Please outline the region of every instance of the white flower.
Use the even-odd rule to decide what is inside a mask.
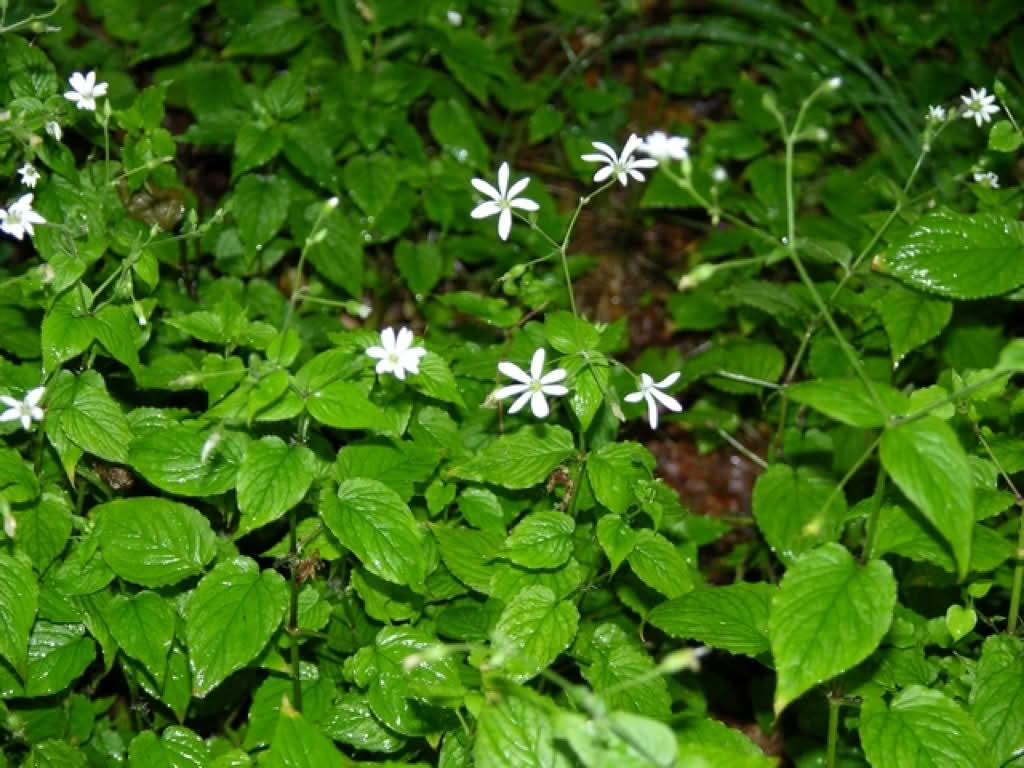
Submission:
[[[31,208],[34,195],[30,193],[22,196],[7,209],[0,208],[0,230],[22,241],[24,234],[34,235],[33,225],[45,223],[45,219]]]
[[[682,405],[674,398],[660,391],[671,386],[678,380],[680,373],[674,372],[659,382],[655,382],[652,377],[645,373],[641,373],[641,384],[639,390],[624,396],[625,401],[634,403],[646,400],[648,407],[649,421],[652,429],[656,429],[658,421],[657,403],[660,403],[671,411],[678,412],[682,410]]]
[[[44,417],[44,411],[38,405],[45,393],[45,387],[38,387],[29,391],[22,402],[7,395],[0,396],[0,401],[9,408],[0,414],[0,422],[19,420],[25,430],[29,430],[33,421],[41,421]]]
[[[404,380],[407,371],[413,374],[419,374],[419,359],[428,352],[424,347],[411,347],[414,337],[412,331],[404,327],[399,330],[397,337],[392,327],[387,327],[381,333],[381,345],[368,347],[365,354],[380,361],[376,365],[377,374],[391,373],[400,380]]]
[[[498,215],[498,235],[503,240],[507,240],[510,231],[512,220],[512,208],[530,211],[539,211],[539,205],[532,200],[517,197],[529,183],[529,176],[521,179],[508,188],[510,170],[507,162],[503,162],[498,171],[498,185],[497,189],[482,179],[474,178],[471,182],[474,188],[491,199],[476,206],[471,213],[472,218],[477,219]]]
[[[842,86],[842,80],[839,76],[835,76],[826,81],[826,87],[830,90],[837,90]]]
[[[680,136],[669,136],[661,131],[656,131],[646,137],[640,147],[641,151],[660,162],[671,160],[682,161],[688,156],[689,138]]]
[[[566,369],[558,368],[546,374],[543,373],[545,358],[545,348],[538,348],[532,356],[529,374],[513,363],[504,361],[498,363],[498,371],[520,383],[506,386],[494,391],[493,398],[500,400],[519,395],[508,411],[512,414],[519,412],[529,400],[534,417],[545,418],[549,413],[549,407],[544,395],[555,397],[566,395],[569,390],[563,385],[556,383],[565,379],[567,375]]]
[[[58,142],[61,141],[62,135],[62,130],[60,125],[55,121],[49,121],[45,123],[45,131]]]
[[[461,26],[463,19],[462,15],[458,11],[454,10],[449,10],[447,13],[447,19],[450,25],[457,27]]]
[[[722,166],[717,166],[712,170],[711,176],[714,183],[719,184],[725,183],[729,178],[727,170]]]
[[[96,75],[94,71],[89,71],[86,75],[76,72],[71,75],[69,82],[73,90],[66,92],[63,97],[76,104],[79,109],[92,111],[96,110],[96,99],[107,94],[108,83],[96,83]]]
[[[985,87],[978,90],[971,88],[969,96],[960,95],[964,105],[963,118],[968,119],[973,118],[979,128],[983,123],[991,121],[991,115],[999,112],[1000,108],[994,104],[995,96],[987,94]]]
[[[976,172],[973,176],[975,183],[994,189],[999,189],[999,180],[997,175],[993,172]]]
[[[34,188],[40,179],[40,174],[34,166],[29,163],[25,163],[18,171],[20,175],[23,184],[30,188]]]
[[[651,158],[636,159],[632,155],[644,144],[636,134],[631,134],[622,151],[621,155],[617,155],[612,147],[602,142],[592,142],[593,146],[602,154],[589,154],[581,156],[583,161],[604,163],[605,167],[598,169],[593,178],[593,182],[600,183],[614,174],[623,187],[627,184],[629,176],[637,181],[645,181],[645,176],[636,169],[647,169],[657,167],[657,161]]]
[[[946,119],[946,113],[944,107],[937,105],[928,106],[928,111],[925,118],[930,122],[944,122]]]

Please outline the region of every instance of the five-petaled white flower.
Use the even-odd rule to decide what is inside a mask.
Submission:
[[[993,172],[975,172],[973,176],[974,181],[980,185],[995,189],[999,189],[999,180],[997,175]]]
[[[681,136],[670,136],[661,131],[656,131],[646,137],[640,147],[641,151],[660,162],[671,160],[680,161],[688,157],[689,138]]]
[[[498,215],[498,235],[503,240],[507,240],[512,222],[512,208],[528,211],[539,211],[539,205],[530,199],[517,197],[526,187],[530,181],[529,176],[521,179],[508,188],[510,170],[507,162],[503,162],[498,170],[498,188],[481,179],[475,177],[471,182],[474,188],[492,199],[481,203],[472,210],[471,217],[477,219]]]
[[[946,112],[943,106],[937,105],[932,105],[928,107],[928,111],[925,118],[930,122],[944,122],[946,119]]]
[[[602,142],[592,142],[592,146],[602,154],[590,154],[582,155],[581,159],[587,162],[595,162],[604,163],[605,167],[598,169],[593,178],[593,182],[600,183],[614,175],[624,187],[630,177],[637,181],[644,181],[645,177],[638,169],[648,169],[657,167],[658,161],[652,158],[634,158],[634,153],[643,146],[642,140],[635,134],[631,134],[619,156],[612,147]]]
[[[25,163],[18,171],[19,174],[24,185],[30,188],[34,188],[41,177],[37,169],[31,163]]]
[[[80,109],[92,111],[96,109],[96,99],[106,95],[108,86],[106,82],[96,83],[96,75],[94,71],[90,71],[85,75],[75,71],[68,80],[73,90],[65,92],[64,97],[75,104]]]
[[[641,382],[639,390],[624,396],[625,401],[634,403],[646,400],[648,408],[649,421],[652,429],[657,429],[658,417],[657,403],[660,403],[671,411],[678,412],[682,410],[682,405],[674,398],[666,394],[662,390],[673,385],[678,379],[681,374],[677,371],[671,374],[660,381],[655,382],[651,376],[646,373],[641,373]]]
[[[29,391],[25,396],[24,400],[19,400],[6,395],[0,396],[0,402],[7,406],[7,410],[0,413],[0,422],[19,420],[25,430],[29,430],[33,421],[41,421],[44,417],[44,410],[38,406],[45,393],[45,387],[38,387]]]
[[[967,119],[973,118],[978,126],[991,120],[991,115],[999,112],[1000,107],[994,104],[995,95],[989,95],[984,87],[978,90],[971,88],[969,96],[961,95],[961,100],[964,105],[963,117]]]
[[[498,363],[498,371],[520,383],[506,386],[495,391],[493,397],[499,400],[518,395],[509,410],[510,415],[519,412],[529,400],[534,417],[545,418],[550,411],[545,395],[555,397],[567,395],[569,389],[559,383],[567,377],[567,371],[561,368],[557,368],[544,375],[545,350],[541,347],[537,349],[533,355],[528,373],[513,363],[504,361]]]
[[[45,223],[45,219],[31,208],[34,195],[30,193],[22,196],[7,209],[0,208],[0,230],[22,241],[25,234],[34,235],[34,225]]]
[[[368,347],[365,354],[380,361],[376,365],[377,374],[390,373],[400,380],[404,380],[407,372],[418,375],[420,358],[428,352],[425,348],[411,346],[414,339],[413,331],[402,326],[397,335],[391,327],[387,327],[381,333],[381,345]]]
[[[57,141],[61,141],[62,135],[62,130],[60,125],[55,121],[49,121],[45,123],[45,132]]]

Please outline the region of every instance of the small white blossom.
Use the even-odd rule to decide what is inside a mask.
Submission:
[[[928,107],[928,111],[925,118],[930,122],[944,122],[946,119],[946,112],[943,106],[936,105],[932,105]]]
[[[471,218],[478,219],[498,215],[498,235],[503,240],[507,240],[512,222],[512,208],[528,211],[538,211],[540,206],[535,202],[525,198],[517,197],[526,187],[530,181],[529,176],[519,180],[510,189],[508,185],[510,170],[507,162],[503,162],[498,171],[498,188],[481,179],[475,177],[471,182],[474,188],[491,199],[476,206],[471,212]]]
[[[645,180],[644,176],[638,169],[648,169],[657,167],[657,161],[651,158],[636,159],[633,155],[644,144],[636,134],[631,134],[620,154],[616,154],[615,150],[610,146],[602,142],[592,142],[592,146],[602,154],[587,154],[580,157],[586,162],[593,162],[604,163],[604,167],[600,168],[593,177],[593,182],[600,183],[614,175],[622,186],[626,186],[629,177],[641,182]]]
[[[333,196],[326,201],[327,208],[332,209],[336,208],[339,204],[339,199],[337,196]]]
[[[999,189],[999,180],[997,175],[993,172],[977,172],[973,174],[974,183],[994,189]]]
[[[91,111],[95,111],[97,105],[95,100],[107,94],[108,83],[96,83],[96,75],[94,71],[90,71],[84,76],[79,72],[73,73],[69,79],[72,90],[65,93],[64,97],[75,104],[80,109]]]
[[[566,386],[557,383],[566,379],[567,371],[559,367],[546,374],[543,373],[545,358],[545,348],[538,348],[532,356],[529,374],[514,363],[503,361],[498,363],[498,370],[506,376],[520,383],[506,386],[495,391],[493,397],[499,400],[518,395],[509,410],[510,415],[519,412],[529,400],[534,417],[545,418],[550,411],[545,395],[555,397],[564,396],[569,392]]]
[[[978,127],[991,120],[991,115],[1000,111],[1000,107],[994,104],[995,96],[988,94],[985,88],[977,90],[971,88],[968,96],[961,95],[961,100],[964,105],[963,118],[968,119],[974,119]]]
[[[0,230],[22,241],[25,234],[34,235],[34,225],[45,223],[45,219],[31,208],[34,195],[30,193],[22,196],[7,209],[0,208]]]
[[[681,374],[677,371],[660,381],[655,382],[652,377],[645,373],[641,373],[641,382],[639,390],[624,396],[625,401],[634,403],[646,400],[648,407],[649,422],[652,429],[657,429],[658,415],[657,403],[662,404],[671,411],[678,412],[682,410],[682,405],[674,398],[666,394],[662,390],[673,385],[678,379]]]
[[[680,136],[670,136],[661,131],[656,131],[646,137],[640,147],[641,151],[660,162],[671,160],[680,161],[688,157],[689,138]]]
[[[457,27],[462,25],[463,19],[462,15],[458,11],[454,10],[449,10],[447,13],[447,19],[450,25]]]
[[[842,79],[838,76],[836,76],[831,78],[826,82],[826,86],[831,90],[838,90],[842,84]]]
[[[714,183],[719,184],[725,183],[729,179],[728,173],[723,166],[716,166],[712,171],[711,176]]]
[[[46,133],[59,142],[62,137],[62,130],[60,125],[55,121],[49,121],[45,123],[45,129]]]
[[[44,417],[44,410],[38,406],[45,393],[45,387],[38,387],[29,391],[21,401],[6,395],[0,396],[0,402],[7,406],[7,410],[0,413],[0,422],[19,420],[25,430],[29,430],[33,421],[41,421]]]
[[[364,319],[369,317],[373,310],[371,305],[367,303],[359,303],[355,308],[355,313],[359,318]]]
[[[29,163],[25,163],[18,171],[19,174],[24,185],[30,188],[35,188],[36,185],[41,177],[37,169]]]
[[[425,348],[411,346],[415,336],[410,329],[404,327],[399,330],[397,337],[392,327],[387,327],[381,333],[381,345],[368,347],[365,353],[372,358],[380,360],[375,367],[378,374],[390,373],[400,380],[404,380],[407,372],[418,375],[420,358],[428,352]]]

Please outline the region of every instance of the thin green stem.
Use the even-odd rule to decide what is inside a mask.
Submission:
[[[822,513],[826,513],[832,503],[837,496],[842,493],[845,486],[873,454],[882,439],[880,434],[857,460],[831,492],[822,506]]]
[[[299,580],[297,537],[297,511],[293,508],[289,514],[289,550],[291,565],[291,582],[289,616],[289,633],[291,642],[290,657],[293,688],[293,706],[297,712],[302,712],[302,697],[301,682],[298,614],[300,585]]]
[[[839,711],[842,705],[841,699],[830,696],[828,697],[829,713],[826,752],[826,764],[827,768],[836,768],[836,756],[838,740],[839,716]]]
[[[749,460],[757,465],[764,470],[768,469],[768,463],[759,456],[755,454],[747,448],[739,441],[722,428],[718,428],[717,433],[735,449],[743,455]]]
[[[889,426],[897,426],[918,420],[926,416],[933,411],[947,404],[952,403],[967,396],[971,393],[984,387],[1002,377],[1010,376],[1011,371],[999,371],[962,388],[951,394],[939,400],[932,402],[918,410],[904,416],[891,417]]]
[[[777,390],[782,388],[780,385],[774,382],[731,372],[723,369],[716,370],[714,375],[721,377],[770,389]]]
[[[886,472],[883,466],[879,463],[874,491],[872,498],[872,504],[867,523],[864,548],[862,552],[862,559],[865,563],[874,558],[875,541],[885,487],[886,479]]]
[[[45,13],[32,15],[12,24],[5,26],[0,26],[0,36],[21,29],[21,28],[46,19],[58,12],[63,5],[63,0],[55,3],[54,8]],[[5,6],[2,19],[0,17],[0,25],[6,20],[6,8]]]
[[[316,238],[321,237],[319,227],[327,212],[336,208],[337,198],[333,198],[322,206],[301,249],[292,291],[280,333],[283,337],[289,328],[294,315],[298,299],[302,292],[302,273],[309,248],[317,242]]]

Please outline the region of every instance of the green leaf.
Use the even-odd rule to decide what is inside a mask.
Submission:
[[[567,354],[582,352],[595,351],[599,348],[600,340],[600,335],[593,325],[569,312],[561,311],[548,314],[545,321],[544,329],[545,335],[550,345],[560,352]]]
[[[47,434],[51,436],[51,440],[65,438],[85,451],[110,461],[126,463],[128,455],[128,447],[133,439],[132,431],[119,405],[108,393],[103,378],[95,371],[87,371],[78,376],[63,370],[55,379],[48,392],[47,403],[48,416],[45,423]]]
[[[978,727],[968,714],[942,692],[915,685],[900,692],[889,705],[876,698],[867,698],[861,708],[859,731],[865,755],[873,768],[914,768],[921,765],[930,768],[994,768],[995,763],[985,749]]]
[[[421,529],[406,504],[396,492],[379,481],[366,478],[351,478],[340,484],[336,499],[327,494],[322,501],[320,514],[327,527],[340,543],[352,552],[370,572],[390,582],[405,586],[422,584],[426,575],[426,568]]]
[[[89,764],[87,757],[80,749],[66,742],[53,739],[48,740],[33,744],[29,755],[22,768],[86,768]],[[0,762],[0,766],[6,767],[6,762]]]
[[[232,210],[244,243],[251,249],[261,248],[267,243],[280,231],[286,220],[290,201],[289,187],[285,180],[277,176],[261,176],[253,174],[247,174],[240,179],[236,186],[232,201]]]
[[[428,112],[428,123],[431,133],[442,149],[458,162],[480,171],[489,171],[489,150],[467,106],[461,101],[449,97],[449,99],[435,101]]]
[[[637,534],[621,516],[614,514],[605,514],[597,521],[596,532],[599,544],[608,558],[611,565],[612,572],[616,571],[621,564],[628,556],[636,544]]]
[[[19,452],[11,448],[0,447],[0,491],[8,502],[17,504],[29,501],[39,496],[40,490],[39,480],[32,468],[22,457]]]
[[[500,696],[486,702],[479,716],[474,747],[475,768],[570,768],[571,764],[561,749],[556,749],[550,714],[554,705],[525,689],[512,689]]]
[[[335,381],[309,394],[306,400],[306,407],[311,416],[318,421],[329,426],[341,429],[365,429],[385,434],[394,434],[398,432],[393,416],[374,404],[361,389],[354,384],[344,381]]]
[[[270,436],[250,443],[238,472],[237,487],[238,501],[241,518],[235,538],[276,520],[302,501],[313,481],[316,470],[316,460],[312,451],[300,444],[289,445],[279,438]]]
[[[65,496],[47,492],[40,499],[29,505],[20,507],[13,511],[17,524],[16,546],[28,555],[37,569],[42,572],[65,548],[69,540],[72,529],[72,512],[70,503]]]
[[[343,170],[343,179],[347,189],[359,207],[369,216],[378,217],[391,201],[395,194],[398,184],[398,170],[392,156],[378,152],[371,154],[357,154],[346,163]]]
[[[464,409],[465,405],[455,377],[444,358],[433,352],[428,351],[421,359],[419,365],[419,374],[412,376],[409,380],[410,386],[419,392],[437,400],[454,404]]]
[[[37,613],[39,590],[37,581],[30,566],[5,554],[0,554],[0,656],[7,660],[18,674],[24,679],[27,673],[29,637]]]
[[[394,252],[395,264],[410,290],[421,300],[426,297],[442,277],[444,265],[440,247],[436,242],[413,243],[403,239],[396,246]]]
[[[905,288],[901,284],[894,283],[881,301],[879,307],[883,323],[890,341],[891,355],[894,362],[898,362],[910,351],[936,338],[947,326],[952,316],[953,308],[952,303],[918,291]]]
[[[797,383],[786,388],[785,392],[790,399],[813,408],[847,425],[863,428],[883,427],[887,418],[860,379],[826,378]],[[891,415],[901,415],[907,412],[909,401],[903,394],[889,386],[878,382],[872,382],[873,389]]]
[[[87,325],[91,333],[113,357],[134,372],[139,368],[140,362],[135,340],[139,330],[138,322],[132,310],[126,306],[107,305],[97,312],[82,319]]]
[[[215,535],[205,517],[192,507],[157,497],[133,497],[105,503],[93,508],[91,516],[95,520],[105,562],[123,579],[152,588],[170,585],[201,572],[216,552]]]
[[[241,126],[236,137],[234,147],[234,157],[232,169],[232,176],[236,178],[247,171],[259,167],[273,159],[281,150],[283,145],[283,137],[280,131],[267,128],[264,124],[256,121],[248,121]]]
[[[760,380],[775,382],[781,377],[785,366],[784,356],[776,346],[763,342],[744,339],[728,339],[692,359],[682,371],[686,381],[693,381],[702,376],[710,376],[709,383],[720,390],[736,394],[760,394],[764,389],[759,385],[713,375],[719,370]]]
[[[264,763],[269,768],[324,768],[346,765],[348,762],[326,736],[293,708],[287,699],[282,702],[281,710],[271,747]]]
[[[150,591],[143,591],[131,596],[119,595],[112,600],[106,617],[111,632],[123,652],[142,663],[158,685],[162,686],[166,674],[167,660],[174,638],[176,619],[174,609],[160,595]]]
[[[355,477],[363,477],[378,480],[391,488],[407,501],[414,495],[415,487],[429,478],[433,473],[440,458],[437,452],[417,442],[388,440],[384,438],[371,438],[349,443],[338,453],[336,468],[337,478],[342,481]]]
[[[202,739],[194,732],[181,726],[170,726],[164,730],[161,738],[153,731],[143,731],[132,742],[129,749],[130,768],[199,768],[210,764],[210,750]]]
[[[757,657],[769,650],[768,624],[772,600],[778,591],[777,587],[764,583],[739,583],[720,587],[703,587],[657,606],[647,617],[648,622],[670,635],[684,639],[692,639],[714,648],[724,649],[732,653]]]
[[[636,542],[627,559],[634,573],[647,585],[670,598],[679,596],[693,589],[691,568],[677,548],[665,537],[648,529],[638,530]]]
[[[50,372],[56,369],[59,364],[75,357],[83,352],[94,339],[89,323],[85,321],[87,311],[82,299],[83,293],[73,288],[57,299],[43,318],[41,329],[41,341],[44,372]]]
[[[1018,638],[1000,634],[990,636],[985,640],[975,674],[969,701],[971,713],[981,732],[990,751],[1001,764],[1009,761],[1013,754],[1024,747],[1024,646]]]
[[[920,290],[958,299],[977,299],[1009,292],[1024,283],[1024,223],[993,213],[960,214],[943,208],[921,217],[908,234],[876,259],[879,268]]]
[[[847,511],[845,496],[832,481],[810,467],[793,468],[783,464],[775,464],[756,479],[753,497],[753,511],[755,519],[766,540],[783,562],[792,563],[797,556],[825,542],[837,540]]]
[[[551,664],[569,646],[577,631],[579,614],[574,604],[568,601],[559,601],[554,593],[546,587],[534,586],[523,590],[507,604],[492,633],[494,652],[492,663],[502,669],[507,676],[518,682],[529,680]]]
[[[96,657],[96,643],[86,635],[86,626],[79,624],[58,624],[40,620],[35,623],[29,642],[28,657],[28,672],[25,685],[25,695],[32,697],[51,695],[64,690],[87,669]]]
[[[573,532],[575,528],[575,521],[567,515],[553,510],[547,510],[529,514],[518,523],[507,538],[500,552],[500,556],[526,568],[538,569],[555,568],[562,566],[569,558],[573,551]]]
[[[344,742],[361,750],[389,753],[398,751],[406,742],[403,738],[383,725],[374,715],[364,696],[353,692],[340,696],[332,708],[332,714],[324,725],[324,732],[333,739]]]
[[[638,443],[628,442],[613,442],[602,446],[588,456],[586,464],[587,477],[595,496],[600,503],[616,514],[623,515],[636,500],[634,486],[637,481],[649,479],[655,462],[649,451]]]
[[[362,295],[364,263],[363,243],[358,229],[343,212],[335,209],[324,216],[321,222],[321,229],[326,233],[323,238],[307,246],[307,258],[323,278],[340,287],[351,297],[358,298]],[[313,206],[313,211],[320,207]]]
[[[883,466],[897,486],[948,542],[953,552],[959,576],[964,577],[970,564],[974,503],[972,475],[965,452],[952,428],[936,417],[929,416],[886,430],[882,437],[880,453]]]
[[[778,680],[774,700],[774,710],[777,716],[794,700],[810,689],[848,670],[868,657],[877,647],[890,626],[897,595],[897,584],[889,566],[881,560],[874,560],[863,567],[858,566],[848,551],[839,544],[829,543],[805,555],[787,571],[773,600],[768,628],[771,648],[777,670]]]
[[[462,479],[493,484],[513,489],[528,488],[543,482],[574,450],[572,434],[561,426],[553,425],[532,425],[501,437],[491,443],[477,455],[451,470],[451,474]]]
[[[991,128],[988,139],[988,148],[1000,152],[1014,152],[1022,145],[1022,139],[1020,134],[1008,120],[999,120]]]
[[[260,8],[241,27],[234,30],[228,45],[222,52],[225,57],[238,56],[271,56],[288,52],[302,43],[311,34],[312,22],[303,16],[297,8],[288,4],[271,3]]]
[[[671,710],[671,699],[665,678],[654,673],[656,665],[645,650],[618,625],[607,623],[600,626],[594,631],[587,648],[590,664],[582,669],[583,676],[603,700],[608,710],[618,710],[660,719],[669,718]]]
[[[198,432],[188,427],[174,426],[169,428],[148,431],[131,446],[128,462],[156,487],[167,492],[185,496],[209,496],[225,492],[235,487],[238,468],[244,453],[244,438],[234,433],[225,433],[203,462],[203,448],[209,439],[217,440],[208,433]]]

